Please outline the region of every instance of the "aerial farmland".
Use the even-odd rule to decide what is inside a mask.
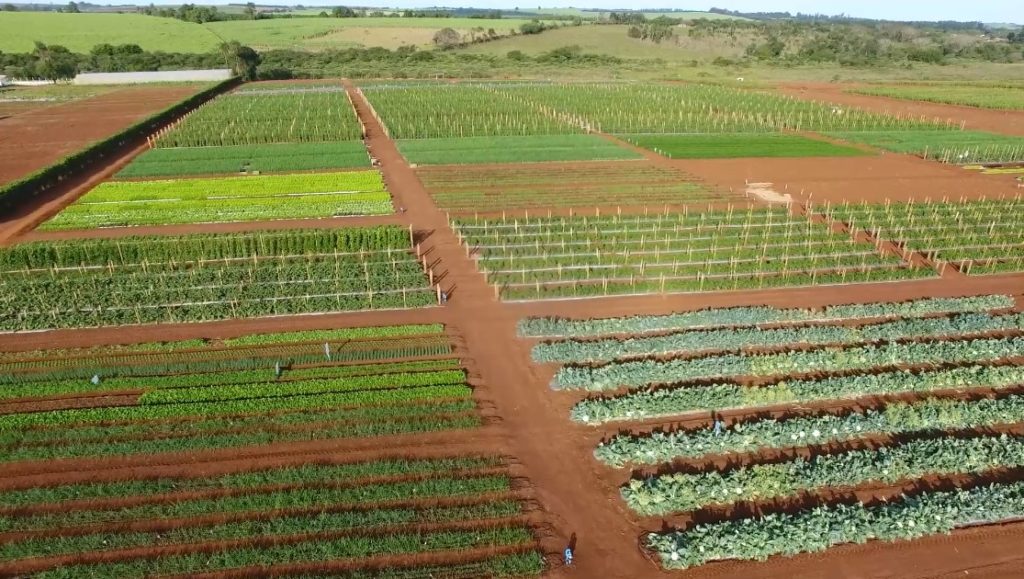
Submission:
[[[1014,577],[1024,531],[1024,207],[1018,178],[1024,151],[1020,103],[1001,86],[936,92],[930,85],[749,87],[737,82],[341,79],[241,82],[237,78],[217,84],[115,90],[0,118],[14,133],[44,114],[50,131],[71,144],[86,129],[52,120],[101,113],[114,98],[126,111],[109,130],[136,130],[103,157],[33,191],[30,173],[60,156],[53,142],[2,173],[0,250],[0,575],[42,577],[337,577],[393,579],[505,577],[893,577]]]

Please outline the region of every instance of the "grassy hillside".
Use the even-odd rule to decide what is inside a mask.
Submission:
[[[158,51],[200,53],[214,50],[221,42],[215,34],[199,25],[173,19],[133,14],[112,14],[94,13],[72,14],[28,12],[0,12],[0,51],[13,53],[31,51],[36,40],[49,44],[61,44],[76,52],[88,52],[94,45],[102,43],[121,44],[128,43],[137,44],[147,51]]]
[[[628,37],[628,25],[586,25],[547,31],[539,35],[519,36],[471,46],[463,50],[471,53],[494,54],[503,55],[510,51],[517,50],[529,55],[537,55],[563,46],[578,45],[584,53],[606,54],[624,58],[660,58],[667,61],[682,61],[712,59],[718,56],[737,57],[743,53],[750,40],[738,35],[735,40],[728,37],[719,37],[691,39],[684,33],[675,40],[669,40],[658,44]]]
[[[485,31],[491,27],[500,34],[507,34],[529,20],[513,19],[490,20],[465,18],[300,18],[296,19],[273,19],[253,21],[229,21],[206,23],[209,30],[224,38],[238,41],[258,49],[282,48],[316,50],[362,46],[369,47],[377,46],[393,49],[403,45],[431,46],[434,33],[443,28],[449,27],[466,34],[471,28],[482,27]]]

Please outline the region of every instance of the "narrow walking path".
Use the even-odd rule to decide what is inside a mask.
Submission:
[[[493,401],[509,441],[509,451],[520,461],[558,535],[544,538],[542,545],[548,552],[560,552],[575,533],[577,537],[577,561],[572,569],[555,569],[551,576],[566,576],[634,579],[662,575],[657,566],[645,559],[635,542],[640,529],[610,491],[600,486],[591,448],[569,420],[566,410],[569,401],[561,401],[534,370],[526,344],[516,338],[517,317],[511,308],[495,299],[494,293],[460,245],[444,214],[435,204],[413,170],[371,112],[370,105],[352,83],[345,82],[359,116],[365,124],[370,154],[379,160],[386,184],[420,238],[429,261],[439,260],[442,286],[452,296],[447,305],[450,323],[457,326],[483,380],[482,394]]]

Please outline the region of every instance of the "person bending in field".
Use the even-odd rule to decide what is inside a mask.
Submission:
[[[573,562],[573,550],[571,546],[567,546],[564,551],[563,557],[565,566],[572,566]]]

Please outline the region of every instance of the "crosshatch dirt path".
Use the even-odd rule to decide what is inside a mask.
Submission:
[[[660,530],[660,520],[640,518],[631,513],[617,495],[624,473],[602,466],[592,455],[593,447],[609,430],[579,426],[569,421],[569,410],[581,395],[549,389],[553,368],[530,363],[530,342],[516,337],[516,321],[530,315],[593,317],[666,313],[688,309],[759,304],[788,307],[990,293],[1024,294],[1024,274],[976,278],[956,277],[898,283],[683,295],[663,295],[502,304],[478,271],[421,182],[370,112],[370,106],[350,82],[344,83],[365,126],[370,153],[379,160],[389,190],[405,213],[359,220],[357,224],[395,223],[411,227],[451,299],[446,306],[409,311],[366,312],[279,318],[0,335],[0,351],[186,339],[197,337],[224,338],[253,333],[358,326],[435,322],[445,324],[469,362],[471,378],[492,425],[477,430],[396,439],[394,448],[370,448],[365,441],[324,441],[271,445],[234,453],[209,453],[154,465],[143,458],[80,464],[74,475],[76,480],[106,480],[126,477],[234,472],[258,465],[298,464],[316,457],[371,458],[390,452],[425,456],[444,450],[499,450],[515,458],[515,474],[530,481],[529,495],[543,510],[530,517],[543,530],[542,547],[551,557],[550,577],[629,579],[666,577],[695,578],[903,578],[907,579],[1020,578],[1024,572],[1024,523],[985,527],[905,543],[852,545],[790,559],[776,557],[765,563],[734,562],[714,564],[681,573],[665,573],[637,547],[645,532]],[[738,186],[745,179],[737,164],[746,162],[756,174],[785,177],[806,168],[803,161],[818,163],[826,194],[865,196],[865,187],[842,183],[858,172],[857,163],[871,162],[871,157],[848,160],[792,160],[708,162],[672,161],[644,152],[651,161],[699,175],[712,184]],[[0,474],[0,488],[36,476],[41,481],[64,477],[66,473],[31,470]],[[232,231],[275,226],[306,227],[309,222],[199,226],[204,231]],[[554,560],[575,533],[577,565],[564,569]],[[887,156],[898,160],[877,175],[879,184],[911,166],[902,156]],[[927,178],[959,180],[932,167],[914,166]],[[180,230],[174,228],[134,229],[133,234],[192,232],[189,225]],[[355,226],[356,220],[316,221],[323,226]],[[32,233],[21,239],[48,239],[52,235]],[[111,231],[94,235],[125,235]]]

